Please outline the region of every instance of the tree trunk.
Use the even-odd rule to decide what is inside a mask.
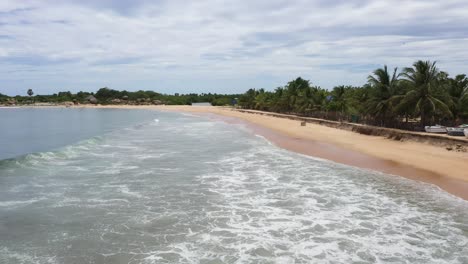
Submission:
[[[426,116],[424,112],[425,111],[421,111],[421,125],[423,130],[426,124]]]

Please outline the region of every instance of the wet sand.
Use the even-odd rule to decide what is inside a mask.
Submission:
[[[468,201],[468,153],[448,151],[445,148],[418,142],[403,142],[391,140],[377,136],[369,136],[347,131],[309,123],[302,127],[298,121],[275,117],[245,113],[217,107],[163,106],[96,106],[105,108],[110,107],[148,109],[197,113],[203,115],[233,123],[244,123],[257,134],[263,136],[276,145],[283,148],[303,154],[326,159],[349,165],[401,176],[411,179],[437,185],[444,190]]]
[[[255,133],[264,137],[276,145],[282,148],[306,155],[317,157],[352,166],[378,171],[390,174],[402,176],[410,179],[434,184],[438,186],[442,189],[452,194],[462,198],[468,201],[468,181],[450,178],[430,171],[405,165],[391,160],[387,160],[371,156],[360,152],[347,149],[325,142],[320,142],[295,138],[255,124],[256,123],[247,122],[234,118],[225,116],[221,117],[211,116],[211,118],[222,120],[229,123],[238,123],[246,125]]]

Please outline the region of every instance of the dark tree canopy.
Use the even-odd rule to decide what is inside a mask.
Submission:
[[[456,125],[462,123],[468,123],[468,78],[464,75],[458,75],[452,78],[445,72],[439,70],[436,66],[436,62],[424,61],[416,61],[412,67],[404,68],[400,73],[397,68],[390,71],[387,66],[375,70],[368,77],[368,83],[360,87],[342,85],[334,87],[330,90],[324,90],[299,77],[282,87],[278,87],[273,91],[266,91],[262,89],[250,89],[242,95],[239,104],[241,108],[262,110],[311,116],[335,120],[344,120],[364,123],[381,126],[420,130],[423,126],[437,123],[451,125]]]

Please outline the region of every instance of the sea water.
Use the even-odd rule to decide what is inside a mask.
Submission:
[[[1,118],[0,154],[7,158],[0,161],[0,263],[266,263],[468,263],[468,203],[431,185],[296,154],[279,148],[241,126],[189,115],[151,111],[53,109],[5,110],[9,112],[7,118],[23,124],[5,126]],[[18,133],[32,137],[38,132],[42,140],[19,140]],[[31,115],[43,120],[32,125]],[[63,120],[60,124],[52,120]]]

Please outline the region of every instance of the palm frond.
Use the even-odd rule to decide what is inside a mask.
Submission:
[[[436,109],[442,110],[443,113],[449,115],[449,116],[453,116],[452,112],[451,112],[449,107],[442,101],[437,98],[431,96],[428,98],[431,102],[435,110]]]

